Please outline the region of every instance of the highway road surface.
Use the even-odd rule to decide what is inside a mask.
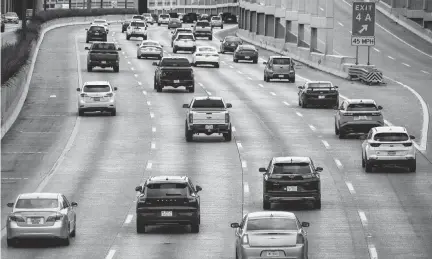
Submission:
[[[168,259],[201,258],[223,259],[234,258],[234,232],[230,227],[230,222],[240,222],[243,213],[262,210],[262,174],[258,172],[258,167],[265,167],[273,156],[311,156],[316,165],[325,168],[321,174],[322,210],[314,210],[302,205],[293,205],[282,209],[295,212],[301,221],[308,221],[309,258],[344,258],[432,258],[432,234],[431,215],[432,207],[430,162],[419,154],[417,158],[417,173],[382,170],[366,174],[361,167],[360,139],[338,139],[334,132],[334,111],[327,109],[303,109],[298,106],[297,86],[308,80],[331,80],[346,98],[373,98],[384,107],[384,117],[393,124],[407,126],[411,134],[419,136],[421,128],[420,105],[407,89],[390,81],[386,87],[370,87],[345,81],[303,66],[297,66],[297,83],[263,82],[263,62],[271,53],[260,49],[260,64],[234,63],[231,54],[221,54],[221,68],[195,67],[196,93],[187,93],[181,89],[164,89],[161,94],[153,90],[153,61],[136,59],[136,45],[141,39],[126,40],[119,27],[111,27],[109,40],[115,41],[122,47],[119,74],[107,69],[88,73],[85,69],[86,59],[84,26],[57,29],[47,33],[41,47],[27,100],[18,120],[2,140],[2,229],[9,209],[4,205],[14,200],[19,193],[37,191],[64,193],[70,200],[77,202],[77,235],[68,247],[54,246],[51,242],[25,243],[15,248],[8,248],[2,230],[2,258],[44,258]],[[147,177],[157,175],[186,175],[203,188],[201,195],[201,232],[192,235],[186,227],[155,227],[145,234],[137,234],[135,227],[135,187]],[[197,136],[194,142],[186,142],[184,135],[185,112],[181,104],[190,102],[192,96],[219,95],[234,106],[231,110],[235,136],[232,142],[224,142],[220,136]],[[77,86],[88,80],[108,80],[118,88],[117,116],[77,116]],[[164,45],[165,55],[185,56],[191,59],[190,53],[172,54],[169,38],[172,34],[164,27],[150,26],[149,39],[158,40]],[[197,40],[198,45],[220,46],[216,36],[213,41]]]

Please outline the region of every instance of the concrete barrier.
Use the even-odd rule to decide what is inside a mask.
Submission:
[[[90,23],[95,17],[71,17],[69,18],[61,18],[49,21],[42,24],[41,32],[38,41],[33,43],[31,47],[30,60],[29,64],[24,66],[16,75],[1,86],[1,139],[6,134],[18,117],[26,99],[28,91],[40,45],[43,40],[45,33],[51,30],[62,27],[76,25],[85,25]],[[125,19],[131,15],[104,15],[97,18],[104,18],[111,22],[119,22]]]

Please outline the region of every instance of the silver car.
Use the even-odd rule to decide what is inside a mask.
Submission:
[[[308,222],[300,222],[294,213],[281,211],[262,211],[249,213],[244,216],[241,223],[231,223],[231,227],[236,229],[235,236],[235,259],[276,258],[285,259],[287,258],[308,259],[308,245],[307,232],[303,229],[310,226]]]
[[[156,41],[148,40],[144,40],[140,43],[142,44],[137,44],[138,48],[137,49],[137,59],[146,58],[153,58],[162,59],[163,55],[163,45]]]
[[[8,216],[6,224],[7,238],[7,245],[12,246],[16,244],[17,239],[28,238],[32,239],[47,238],[51,238],[60,239],[64,245],[68,246],[70,242],[70,237],[74,237],[76,233],[76,215],[74,209],[77,205],[77,202],[69,202],[63,194],[57,193],[25,193],[18,196],[15,203],[8,203],[7,206],[12,208],[12,212]]]

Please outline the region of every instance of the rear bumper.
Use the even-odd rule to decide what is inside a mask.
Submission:
[[[264,193],[263,197],[264,201],[275,203],[284,204],[292,202],[314,202],[321,199],[321,194],[318,192],[293,192],[291,193],[286,193],[282,195],[283,194],[277,193]]]
[[[304,99],[305,103],[309,104],[322,105],[334,105],[338,104],[339,100],[339,97],[337,96],[326,96],[326,98],[322,99],[317,98],[319,97],[312,97],[306,96]]]
[[[53,226],[33,227],[22,227],[18,226],[15,222],[12,222],[7,225],[7,238],[10,239],[23,238],[27,239],[48,238],[66,238],[69,234],[66,227],[63,226],[61,222],[56,222]]]
[[[251,247],[248,245],[242,245],[240,248],[240,254],[242,259],[259,259],[266,258],[271,259],[275,258],[280,259],[306,259],[306,252],[305,245],[298,245],[291,247]],[[283,254],[279,257],[266,257],[266,251],[279,251],[280,254]]]
[[[223,46],[222,48],[224,51],[233,52],[236,50],[237,46]]]
[[[212,134],[217,133],[215,134],[222,133],[228,133],[231,129],[231,125],[229,124],[190,124],[189,126],[189,130],[190,130],[195,134],[199,133]],[[206,129],[206,125],[212,125],[213,127],[214,128],[210,130]]]
[[[339,129],[342,130],[347,133],[368,133],[373,127],[377,127],[382,126],[385,124],[380,122],[374,121],[357,121],[355,122],[348,122],[341,124]]]
[[[295,73],[268,73],[268,77],[271,79],[295,79]]]
[[[219,63],[219,57],[210,57],[196,56],[195,59],[195,63]]]
[[[193,51],[197,50],[196,49],[196,46],[191,46],[193,47],[189,46],[181,46],[175,45],[174,48],[176,48],[178,50]]]
[[[158,21],[159,24],[169,24],[169,21]]]
[[[194,80],[177,80],[180,82],[173,82],[175,81],[170,79],[170,80],[162,79],[164,80],[160,80],[160,84],[162,87],[169,86],[176,88],[182,86],[194,86]]]
[[[163,57],[163,54],[162,53],[148,52],[141,52],[138,54],[142,57],[154,57],[156,58]]]
[[[137,213],[137,219],[139,219],[144,224],[153,225],[157,225],[176,224],[183,225],[194,224],[199,223],[199,215],[197,211],[193,211],[195,212],[189,212],[189,215],[184,215],[187,213],[183,213],[183,215],[179,215],[174,212],[172,217],[166,217],[155,215],[154,213],[138,212]],[[169,210],[168,207],[167,210]]]
[[[377,156],[371,155],[373,156],[368,157],[368,162],[373,164],[374,165],[394,164],[395,165],[407,165],[416,161],[416,159],[414,155],[406,156]]]
[[[182,24],[168,24],[168,28],[181,28],[182,26]]]
[[[106,41],[107,39],[107,35],[103,35],[99,36],[87,36],[87,39],[85,40],[90,41]]]
[[[91,60],[93,61],[88,61],[88,63],[87,64],[94,67],[94,66],[103,67],[110,67],[119,66],[119,62],[117,61],[105,61],[106,62],[104,64],[102,60],[101,61]]]
[[[212,36],[212,32],[194,32],[194,36],[197,37],[208,37]]]
[[[130,37],[142,37],[147,38],[147,34],[145,33],[132,33],[127,35]]]
[[[243,55],[235,55],[234,59],[235,57],[238,60],[248,60],[252,61],[253,60],[257,60],[258,58],[258,56],[256,55],[249,55],[251,56]],[[245,58],[248,57],[250,58]]]

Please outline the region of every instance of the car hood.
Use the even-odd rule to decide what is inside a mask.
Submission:
[[[285,232],[279,231],[263,232],[248,232],[249,243],[251,247],[286,247],[295,246],[297,241],[297,232]]]

